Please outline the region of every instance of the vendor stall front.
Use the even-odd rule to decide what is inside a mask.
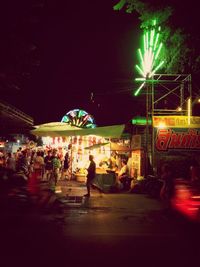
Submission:
[[[108,187],[114,184],[116,176],[115,171],[122,166],[120,164],[122,157],[129,157],[130,151],[130,136],[122,137],[124,131],[125,125],[119,125],[99,127],[87,129],[83,129],[60,122],[55,122],[36,126],[36,129],[32,130],[32,134],[42,137],[43,143],[43,147],[48,150],[53,149],[57,149],[60,155],[64,155],[67,151],[70,156],[70,178],[85,182],[87,173],[86,169],[87,169],[89,163],[88,159],[90,154],[94,155],[97,168],[97,176],[96,183],[103,191],[107,191]]]

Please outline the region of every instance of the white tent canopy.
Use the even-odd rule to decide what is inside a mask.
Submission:
[[[61,137],[70,136],[78,136],[95,135],[107,138],[120,138],[124,130],[125,126],[124,124],[120,125],[106,126],[93,128],[89,128],[85,129],[86,128],[80,128],[73,126],[70,125],[66,123],[58,122],[50,122],[52,123],[48,123],[34,126],[36,129],[32,130],[31,133],[37,136]]]

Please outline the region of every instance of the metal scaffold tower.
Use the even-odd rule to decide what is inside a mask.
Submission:
[[[191,75],[189,74],[154,74],[153,79],[151,80],[147,80],[149,87],[150,91],[148,95],[149,99],[149,115],[153,116],[156,115],[187,115],[187,100],[192,98],[192,94]]]
[[[149,159],[152,164],[153,162],[154,150],[154,127],[153,122],[154,116],[191,116],[192,110],[191,105],[192,99],[191,74],[157,74],[159,70],[163,69],[164,65],[167,64],[165,53],[168,50],[164,49],[161,27],[157,18],[148,21],[147,26],[143,28],[142,46],[138,50],[138,56],[139,62],[136,66],[136,69],[140,77],[136,78],[135,81],[139,82],[139,87],[134,91],[134,96],[138,96],[143,91],[146,95],[146,115],[145,140],[145,144],[144,148],[145,154],[145,175],[148,175],[148,171]]]
[[[150,159],[153,167],[154,165],[154,141],[155,139],[153,125],[153,116],[188,116],[188,99],[192,100],[192,95],[191,74],[156,74],[150,79],[146,80],[146,145],[147,155]],[[190,109],[190,115],[192,115],[192,111]],[[151,134],[151,138],[149,137]]]

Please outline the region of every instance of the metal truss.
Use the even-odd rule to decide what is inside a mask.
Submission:
[[[0,115],[5,117],[5,118],[13,120],[13,124],[15,119],[19,120],[25,123],[30,126],[34,125],[33,124],[33,118],[29,116],[20,110],[9,104],[5,103],[4,104],[1,100],[0,105]]]
[[[155,74],[152,80],[147,80],[148,86],[149,87],[148,92],[149,104],[148,111],[149,115],[187,115],[187,99],[192,97],[191,74]]]
[[[152,124],[152,116],[168,116],[172,115],[181,116],[188,115],[187,99],[192,97],[191,74],[155,74],[151,80],[146,80],[146,128],[145,132],[146,144],[145,146],[146,154],[145,173],[148,174],[148,157],[154,169],[155,166],[154,139],[154,132]]]

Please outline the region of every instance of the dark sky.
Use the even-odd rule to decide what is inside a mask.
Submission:
[[[1,60],[0,67],[0,85],[4,99],[16,106],[33,117],[36,124],[54,121],[60,121],[63,115],[70,110],[76,108],[81,108],[93,115],[98,125],[107,125],[125,123],[135,115],[140,113],[144,107],[142,99],[138,105],[138,99],[134,98],[131,94],[136,87],[134,83],[134,67],[137,61],[136,53],[139,43],[139,26],[138,13],[128,14],[123,11],[117,12],[113,10],[113,6],[119,1],[105,0],[100,1],[94,0],[81,1],[77,0],[65,1],[53,0],[49,1],[37,0],[8,0],[0,10],[0,32],[1,36],[0,53]],[[90,100],[92,91],[94,95],[94,102]],[[187,20],[192,20],[192,16],[188,16]]]

